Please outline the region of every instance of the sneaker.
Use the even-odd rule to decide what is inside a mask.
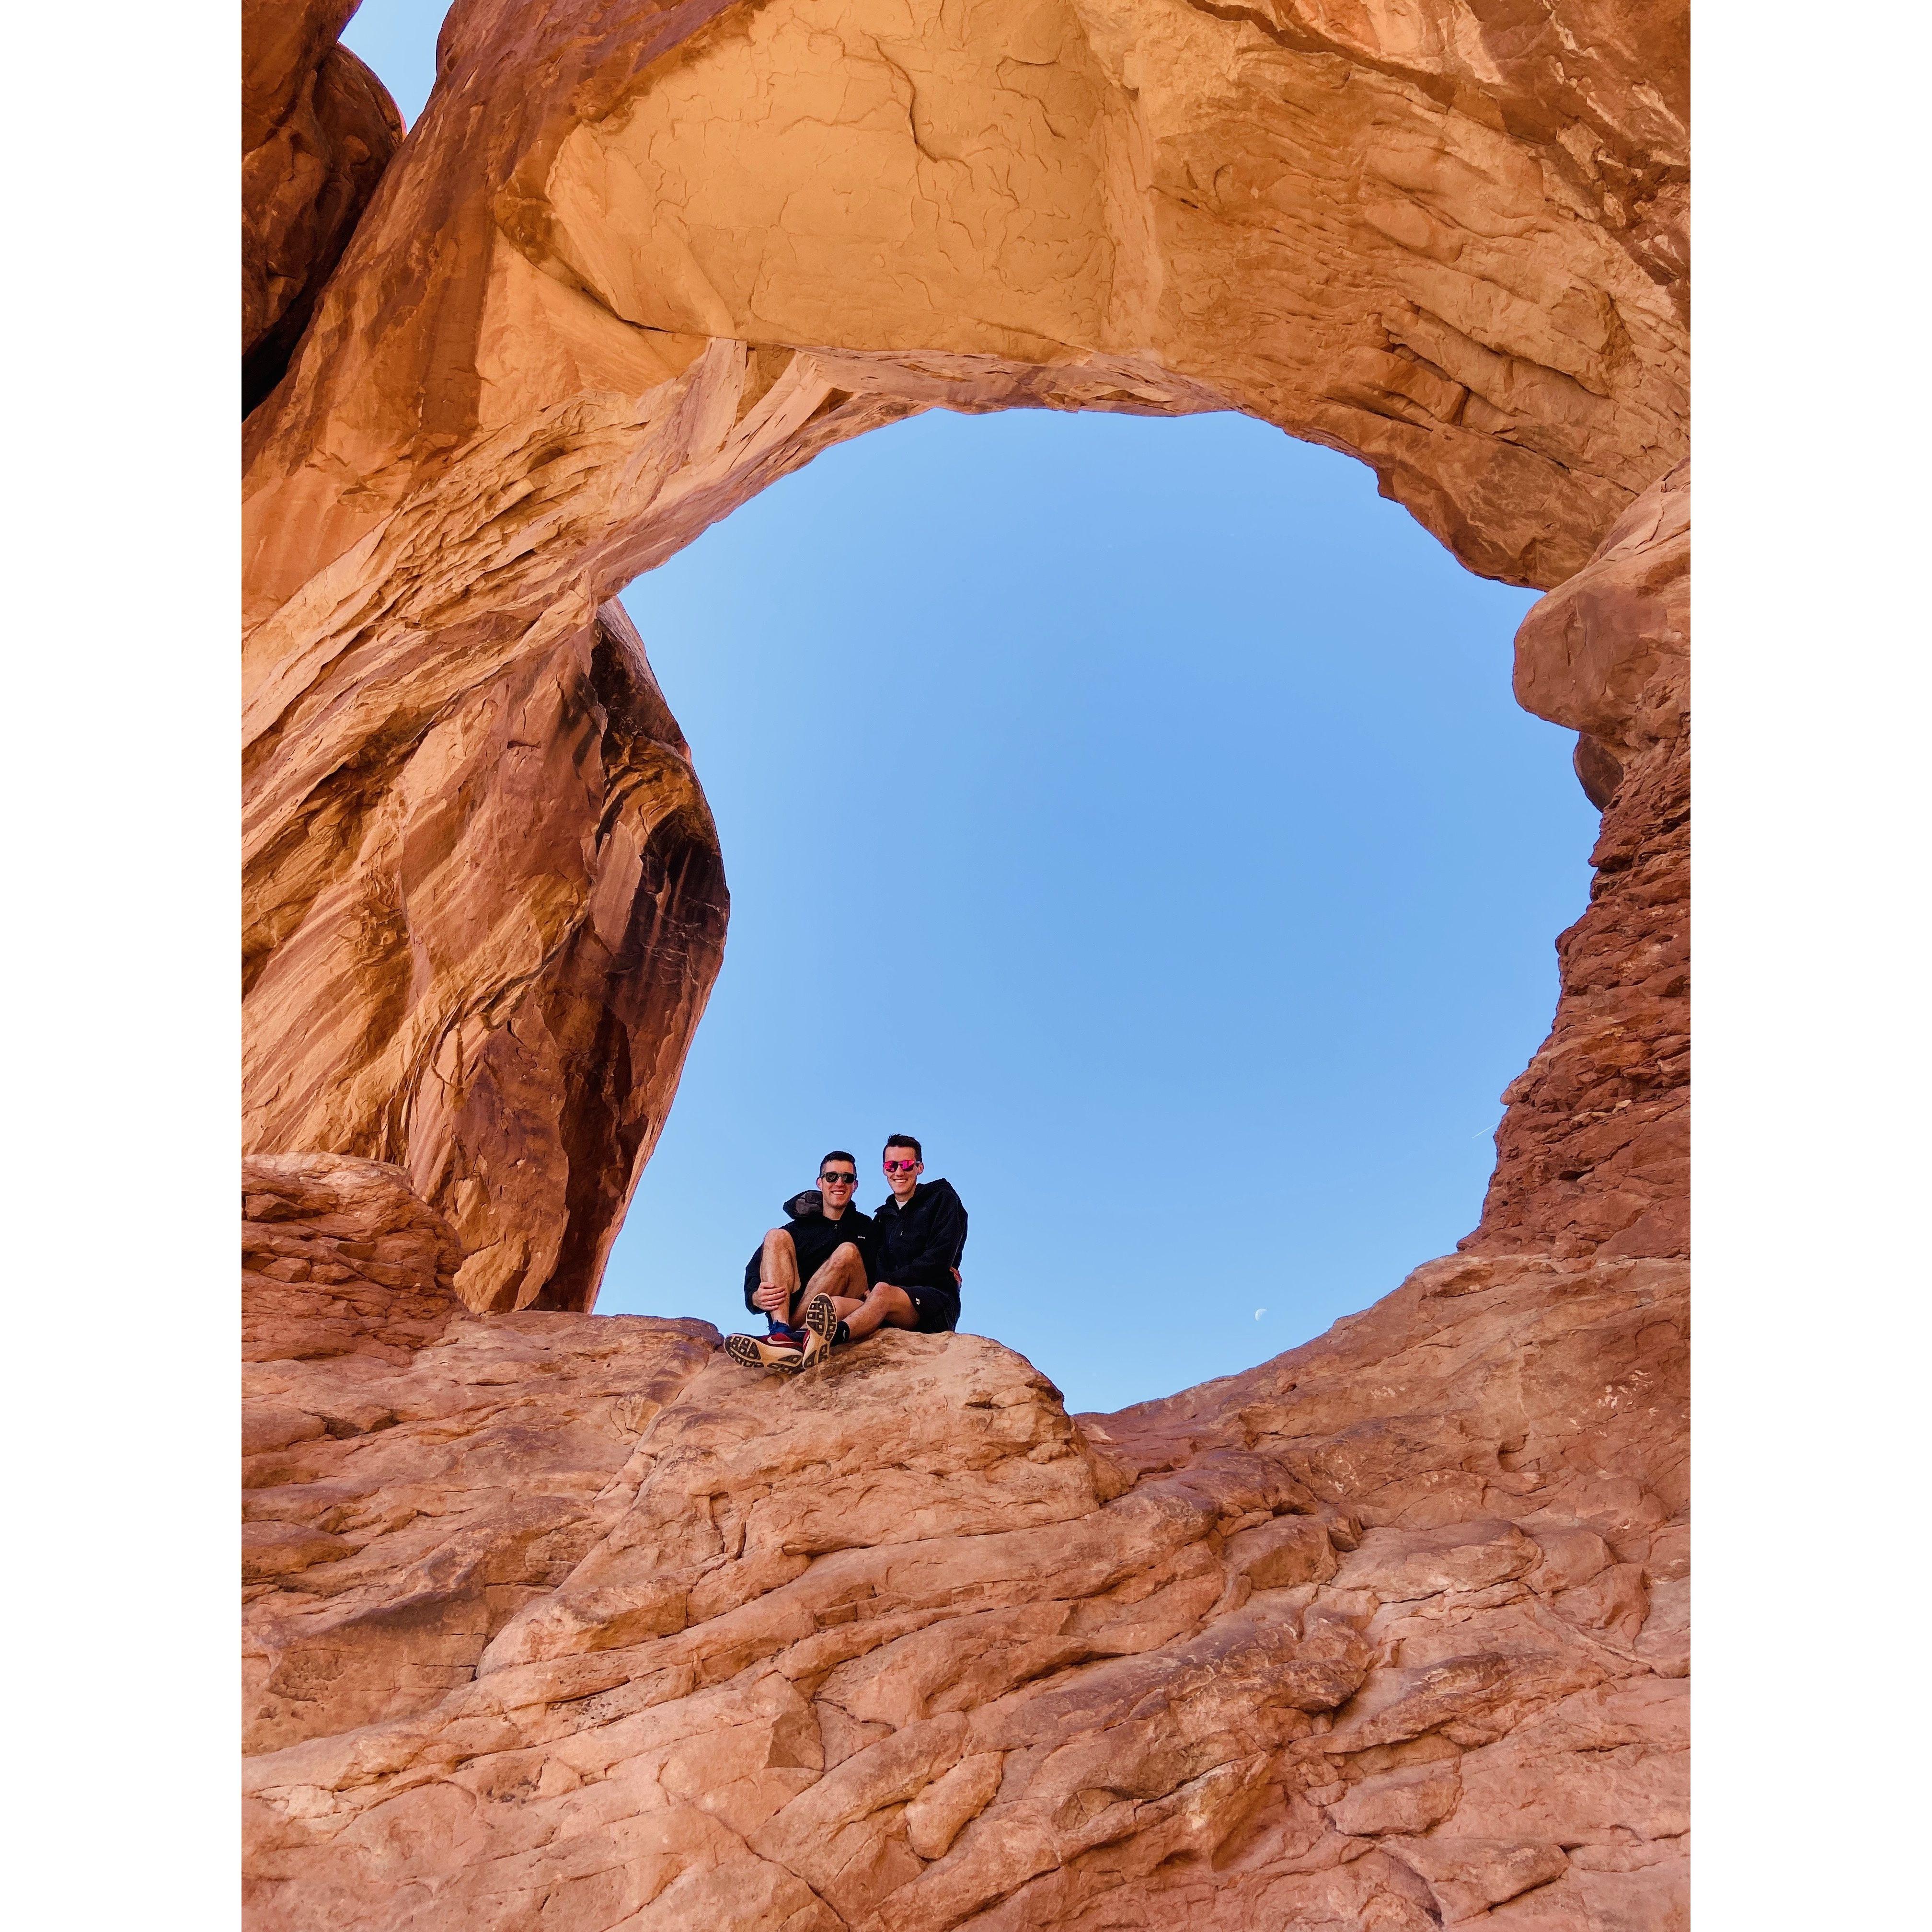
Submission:
[[[727,1336],[724,1344],[725,1352],[734,1360],[746,1366],[790,1373],[802,1366],[805,1358],[798,1346],[775,1334],[764,1337],[740,1334]]]
[[[806,1332],[800,1366],[808,1366],[822,1360],[829,1354],[842,1325],[831,1298],[822,1294],[813,1296],[802,1312],[800,1320]]]

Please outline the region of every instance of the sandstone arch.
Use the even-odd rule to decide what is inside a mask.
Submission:
[[[1684,1922],[1687,604],[1682,16],[1625,0],[1001,0],[470,1],[445,26],[436,98],[377,188],[283,382],[248,422],[244,1544],[250,1913],[258,1932],[394,1924],[661,1932],[1100,1932],[1290,1925],[1408,1932],[1482,1918],[1535,1932],[1679,1932]],[[715,972],[727,910],[715,835],[684,745],[613,592],[757,489],[837,440],[931,406],[1244,410],[1356,454],[1473,568],[1550,590],[1518,634],[1518,697],[1579,732],[1579,776],[1605,808],[1590,909],[1562,939],[1556,1024],[1510,1096],[1480,1228],[1372,1309],[1274,1362],[1117,1416],[1072,1418],[1029,1364],[977,1337],[881,1336],[795,1384],[764,1387],[719,1357],[705,1324],[580,1315]]]
[[[492,1262],[464,1280],[478,1305],[589,1304],[595,1273],[555,1279],[550,1243],[512,1258],[519,1226],[533,1219],[588,1256],[632,1180],[610,1163],[647,1150],[655,1126],[573,1156],[580,1076],[561,1062],[509,1110],[479,1104],[469,1072],[483,1042],[507,1034],[598,890],[603,794],[554,805],[544,852],[592,851],[469,889],[464,916],[441,920],[400,858],[453,788],[463,816],[526,784],[512,744],[460,785],[426,774],[490,729],[540,664],[565,664],[543,742],[602,735],[586,682],[614,592],[757,490],[836,441],[927,407],[1085,406],[1160,414],[1234,406],[1358,456],[1472,568],[1547,589],[1579,571],[1612,524],[1683,455],[1686,416],[1684,64],[1682,14],[1670,7],[1238,8],[1159,0],[768,0],[759,5],[467,3],[445,23],[434,98],[375,194],[284,381],[246,427],[246,1145],[265,1152],[318,1146],[400,1161]],[[710,882],[668,902],[653,1039],[617,1029],[647,1068],[621,1111],[660,1123],[722,938],[722,884],[688,766],[659,802]]]

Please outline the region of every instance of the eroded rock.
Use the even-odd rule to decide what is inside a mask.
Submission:
[[[1616,769],[1606,798],[1588,909],[1558,940],[1561,992],[1552,1031],[1527,1069],[1506,1089],[1497,1157],[1480,1226],[1463,1246],[1517,1252],[1686,1256],[1689,1238],[1689,940],[1690,936],[1689,466],[1678,465],[1618,520],[1585,571],[1532,608],[1517,633],[1516,692],[1527,708],[1586,734]]]
[[[249,1148],[328,1148],[399,1162],[464,1232],[475,1304],[590,1306],[600,1257],[591,1226],[622,1198],[650,1132],[595,1130],[602,1150],[526,1146],[538,1117],[662,1116],[705,984],[723,901],[715,879],[692,884],[650,950],[688,990],[614,1028],[635,1066],[628,1096],[584,1093],[592,1061],[514,995],[592,893],[570,835],[602,817],[550,748],[596,736],[603,694],[588,670],[600,604],[749,496],[833,443],[931,406],[1097,408],[1160,415],[1236,407],[1372,463],[1384,487],[1477,570],[1547,588],[1574,574],[1685,446],[1684,33],[1676,7],[1364,12],[989,0],[962,14],[921,0],[779,0],[761,8],[475,0],[445,24],[436,91],[330,282],[286,381],[247,426],[245,644]],[[1534,1126],[1486,1232],[1673,1252],[1658,1208],[1675,1130],[1642,1112],[1619,1168],[1634,1184],[1582,1214],[1562,1176],[1604,1156]],[[436,906],[392,849],[434,852],[451,803],[481,789],[548,829]],[[1582,1085],[1530,1111],[1615,1114],[1631,1081],[1594,1054]],[[484,1065],[491,1094],[456,1126],[419,1118],[439,1083]],[[441,974],[425,988],[406,968],[425,919]],[[502,1142],[482,1119],[501,1096],[519,1124]],[[1656,802],[1631,806],[1642,838],[1658,832]]]
[[[437,94],[319,305],[287,380],[249,424],[246,716],[248,1145],[244,1190],[250,1916],[256,1932],[398,1924],[792,1932],[1435,1927],[1472,1918],[1576,1932],[1682,1925],[1688,1588],[1684,1114],[1688,771],[1682,32],[1674,8],[1326,14],[1205,6],[886,8],[848,0],[686,9],[475,0],[448,23]],[[614,591],[773,479],[841,439],[928,406],[1244,410],[1364,458],[1472,568],[1556,589],[1522,628],[1519,694],[1579,733],[1579,774],[1605,808],[1591,909],[1564,938],[1556,1024],[1509,1098],[1481,1228],[1374,1307],[1274,1363],[1116,1416],[1071,1418],[1030,1365],[983,1339],[881,1334],[792,1384],[736,1369],[705,1324],[538,1311],[588,1308],[623,1199],[662,1120],[722,941],[725,904],[709,814]]]
[[[250,1160],[244,1167],[246,1258],[304,1268],[298,1279],[244,1268],[244,1726],[247,1748],[256,1751],[432,1706],[450,1687],[470,1681],[490,1636],[569,1570],[600,1536],[612,1506],[604,1494],[651,1416],[709,1358],[717,1337],[704,1323],[626,1318],[588,1323],[571,1336],[565,1317],[476,1318],[450,1287],[458,1250],[448,1226],[411,1194],[400,1172],[380,1164],[322,1155]]]
[[[343,1354],[256,1364],[257,1399],[278,1417],[377,1407],[393,1419],[372,1432],[310,1432],[250,1460],[265,1571],[248,1600],[256,1696],[249,1814],[253,1924],[549,1923],[940,1932],[957,1925],[1100,1924],[1130,1907],[1144,1925],[1436,1922],[1544,1893],[1580,1913],[1612,1878],[1630,1924],[1668,1923],[1682,1828],[1682,1684],[1659,1676],[1624,1628],[1568,1615],[1563,1599],[1612,1570],[1679,1562],[1682,1371],[1681,1265],[1464,1258],[1431,1265],[1369,1314],[1249,1375],[1111,1418],[1067,1418],[1052,1387],[1012,1352],[980,1337],[881,1334],[790,1382],[738,1369],[700,1324],[464,1311],[399,1363]],[[1606,1363],[1633,1396],[1592,1409]]]
[[[338,40],[360,0],[242,0],[242,387],[244,416],[267,396],[282,376],[321,292],[402,137],[401,118],[388,92],[365,64]]]
[[[388,713],[364,761],[326,770],[316,764],[286,825],[265,802],[244,877],[252,914],[244,932],[244,1146],[260,1153],[326,1146],[400,1166],[462,1241],[457,1292],[476,1309],[590,1308],[630,1190],[661,1130],[722,956],[729,905],[714,826],[685,742],[658,690],[634,628],[614,602],[474,688],[447,678],[420,637],[400,640],[386,689],[412,693],[407,714]],[[302,742],[320,758],[329,727],[298,708],[276,738],[284,758]]]

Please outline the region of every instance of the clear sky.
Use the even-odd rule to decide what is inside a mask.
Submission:
[[[598,1307],[744,1324],[739,1276],[757,1238],[832,1146],[855,1150],[872,1207],[884,1133],[913,1132],[970,1212],[962,1326],[1019,1348],[1083,1408],[1110,1408],[1250,1366],[1366,1305],[1476,1222],[1502,1091],[1546,1032],[1556,994],[1553,938],[1582,910],[1596,820],[1570,771],[1570,734],[1523,714],[1510,695],[1510,636],[1532,596],[1471,577],[1354,463],[1232,416],[1170,421],[1018,412],[979,418],[934,413],[838,448],[759,497],[625,593],[716,812],[734,904],[724,964],[668,1126],[615,1250]],[[347,36],[414,117],[426,92],[437,8],[368,0]]]
[[[422,111],[434,82],[436,36],[448,9],[447,0],[364,0],[341,37],[343,43],[360,56],[382,80],[403,115],[406,128],[412,125]]]

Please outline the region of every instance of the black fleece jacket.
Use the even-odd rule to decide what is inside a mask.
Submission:
[[[968,1232],[968,1213],[948,1180],[919,1184],[904,1209],[890,1196],[874,1213],[867,1260],[869,1280],[904,1288],[931,1288],[957,1292],[952,1271],[959,1265]]]
[[[874,1226],[872,1218],[850,1205],[836,1221],[824,1217],[821,1193],[815,1188],[802,1191],[784,1203],[783,1210],[789,1217],[783,1225],[793,1239],[802,1287],[842,1242],[854,1242],[868,1258]],[[759,1282],[763,1247],[762,1240],[748,1261],[744,1276],[744,1299],[747,1309],[759,1313],[753,1298]]]

